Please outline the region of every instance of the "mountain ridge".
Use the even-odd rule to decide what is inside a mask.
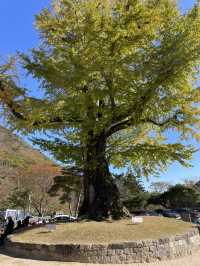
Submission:
[[[8,129],[0,125],[0,168],[5,167],[9,167],[13,168],[20,167],[20,168],[27,167],[30,165],[37,164],[50,164],[54,165],[56,164],[38,150],[33,148],[30,144],[23,140]]]

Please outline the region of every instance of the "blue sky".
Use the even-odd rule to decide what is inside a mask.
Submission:
[[[50,0],[7,0],[3,1],[0,1],[0,19],[1,31],[0,52],[0,56],[4,57],[15,54],[17,50],[18,51],[24,51],[26,52],[30,49],[36,46],[39,42],[38,35],[34,27],[34,15],[38,13],[42,9],[50,4]],[[161,175],[158,179],[151,176],[150,181],[156,181],[154,180],[165,181],[175,183],[179,182],[186,178],[198,177],[200,173],[200,152],[194,155],[192,162],[194,167],[187,169],[182,167],[177,164],[173,164],[168,170],[168,171]],[[33,93],[37,95],[41,95],[41,91],[38,87],[38,83],[30,78],[26,78],[22,74],[21,77],[24,86],[28,87]],[[183,12],[192,7],[195,2],[194,0],[179,0],[178,2],[180,7]],[[173,140],[174,136],[175,135],[169,134],[170,139]],[[195,144],[199,149],[200,145],[195,143]],[[146,181],[145,184],[148,188],[148,184]]]

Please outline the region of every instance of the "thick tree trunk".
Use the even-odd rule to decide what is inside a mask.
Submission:
[[[98,138],[94,139],[88,144],[85,164],[84,175],[84,200],[79,212],[79,216],[84,216],[93,219],[99,220],[107,218],[110,216],[114,219],[119,219],[122,215],[122,206],[120,202],[120,197],[118,189],[109,171],[109,167],[106,158],[105,154],[106,144],[106,140],[103,136]]]

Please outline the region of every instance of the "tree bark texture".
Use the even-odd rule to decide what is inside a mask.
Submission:
[[[114,219],[119,219],[123,214],[119,191],[115,183],[109,170],[109,166],[105,156],[106,148],[106,137],[100,137],[95,139],[90,140],[87,147],[85,163],[84,172],[84,199],[81,207],[79,212],[79,216],[83,216],[87,217],[91,219],[99,220],[107,218],[110,216]]]

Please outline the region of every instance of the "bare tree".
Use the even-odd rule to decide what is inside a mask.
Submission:
[[[168,190],[172,185],[170,183],[166,182],[161,182],[162,181],[158,182],[152,182],[150,186],[151,191],[154,192],[158,193],[162,193]]]

